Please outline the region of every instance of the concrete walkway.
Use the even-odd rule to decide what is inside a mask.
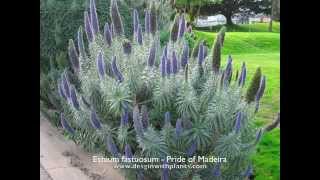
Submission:
[[[58,130],[51,125],[48,121],[44,119],[40,119],[40,172],[41,180],[122,180],[124,179],[121,175],[117,170],[113,168],[114,164],[110,163],[92,163],[92,156],[85,152],[79,147],[74,144],[74,142],[66,140]]]
[[[52,180],[52,179],[48,173],[43,167],[40,163],[40,180]]]

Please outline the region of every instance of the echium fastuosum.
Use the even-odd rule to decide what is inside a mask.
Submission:
[[[222,69],[220,56],[225,32],[225,27],[220,31],[212,48],[208,48],[201,42],[198,51],[198,56],[194,57],[189,55],[191,51],[187,42],[184,38],[186,22],[185,15],[177,15],[173,24],[170,41],[163,47],[160,46],[157,18],[157,11],[153,3],[145,12],[146,17],[145,21],[140,21],[138,11],[133,10],[133,34],[129,39],[124,36],[123,32],[126,27],[122,22],[116,0],[112,0],[110,10],[111,22],[104,22],[105,26],[100,30],[96,8],[95,1],[91,0],[90,11],[85,13],[83,31],[80,27],[77,35],[78,51],[72,40],[69,44],[70,58],[74,69],[81,83],[77,88],[72,84],[66,73],[62,74],[58,84],[62,102],[65,106],[65,111],[61,115],[62,126],[81,144],[96,152],[107,152],[108,156],[142,157],[165,158],[166,156],[187,157],[197,156],[226,158],[227,162],[214,163],[210,162],[198,162],[206,168],[194,169],[123,169],[128,179],[144,178],[149,179],[177,179],[197,177],[204,179],[243,179],[254,171],[249,158],[263,134],[262,129],[256,129],[252,122],[264,92],[266,78],[260,75],[255,78],[259,84],[252,85],[250,92],[251,96],[243,98],[245,81],[247,72],[246,63],[242,65],[239,75],[233,79],[233,64],[237,60],[229,56],[226,65]],[[164,160],[153,163],[170,165],[174,163]],[[83,37],[87,37],[89,44],[85,46]]]

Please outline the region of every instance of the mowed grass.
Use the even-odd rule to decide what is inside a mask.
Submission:
[[[237,69],[240,70],[243,61],[246,63],[248,76],[247,77],[245,88],[247,88],[257,67],[261,67],[262,71],[262,74],[266,76],[266,89],[260,105],[260,109],[256,117],[256,125],[264,125],[272,121],[276,115],[280,110],[280,33],[256,32],[226,32],[224,46],[222,52],[222,67],[224,67],[226,63],[227,57],[230,53],[233,59],[234,73]],[[257,148],[257,153],[252,158],[253,160],[254,172],[256,176],[256,180],[280,180],[280,129],[277,128],[270,132],[265,133]],[[209,32],[195,31],[197,38],[206,40],[210,47],[211,47],[216,35],[216,33]]]
[[[227,26],[227,31],[230,32],[269,32],[269,23],[256,23],[252,24],[247,24],[235,25]],[[199,28],[195,27],[195,29],[204,31],[209,32],[218,32],[220,29],[222,25],[217,25],[219,26],[215,26],[203,28]],[[275,21],[273,21],[272,28],[272,32],[277,33],[281,32],[280,31],[280,23]]]
[[[234,73],[237,69],[240,71],[242,63],[245,62],[247,67],[247,78],[245,88],[247,88],[251,80],[254,73],[259,66],[262,70],[262,74],[266,76],[266,88],[265,93],[261,101],[260,111],[257,115],[258,123],[266,123],[272,121],[276,114],[280,109],[280,39],[280,33],[251,32],[247,33],[243,32],[226,32],[224,46],[222,50],[222,66],[226,65],[227,56],[231,55],[233,59]],[[211,47],[216,36],[216,33],[203,32],[199,31],[195,31],[197,38],[206,40],[209,47]]]
[[[254,171],[255,175],[255,180],[280,180],[280,130],[281,129],[277,128],[269,132],[264,134],[263,138],[257,146],[257,154],[256,154],[252,157],[253,161]]]

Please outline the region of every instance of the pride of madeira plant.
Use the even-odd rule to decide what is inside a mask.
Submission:
[[[252,122],[265,88],[265,77],[261,75],[260,68],[249,88],[249,92],[245,96],[243,87],[246,79],[246,65],[243,63],[240,73],[233,78],[232,58],[230,55],[224,69],[220,67],[220,55],[225,33],[225,27],[219,32],[211,49],[206,50],[203,42],[199,44],[197,57],[190,56],[191,51],[184,37],[186,29],[186,22],[183,14],[177,15],[171,29],[170,41],[163,47],[160,46],[157,22],[157,13],[153,3],[145,12],[144,29],[139,19],[139,15],[135,9],[133,13],[133,36],[131,40],[125,38],[124,29],[116,0],[111,0],[110,15],[112,21],[106,24],[103,28],[99,27],[98,19],[94,0],[90,0],[90,11],[84,13],[84,26],[79,27],[76,43],[72,40],[69,41],[69,57],[74,71],[80,82],[80,88],[76,88],[70,82],[65,71],[57,83],[65,111],[61,113],[61,123],[69,136],[89,151],[104,154],[110,157],[145,158],[188,157],[217,157],[226,158],[226,162],[184,162],[188,165],[205,165],[205,168],[179,168],[172,169],[164,168],[142,169],[123,169],[126,179],[211,179],[235,180],[244,179],[252,175],[253,171],[250,158],[263,133],[263,129],[257,129]],[[156,165],[171,165],[175,163],[165,160],[153,163]],[[88,41],[88,47],[84,43],[84,33]],[[122,163],[130,165],[130,162]]]

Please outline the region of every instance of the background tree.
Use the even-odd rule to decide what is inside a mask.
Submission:
[[[198,16],[206,16],[220,14],[225,15],[228,26],[233,24],[232,20],[232,16],[238,13],[252,13],[256,14],[258,13],[271,14],[271,0],[205,0],[201,1],[189,0],[177,0],[174,6],[178,9],[186,11],[190,16],[190,21],[192,21]]]
[[[272,24],[273,20],[280,21],[280,0],[271,0],[271,11],[270,16],[269,31],[270,33],[272,30]]]

